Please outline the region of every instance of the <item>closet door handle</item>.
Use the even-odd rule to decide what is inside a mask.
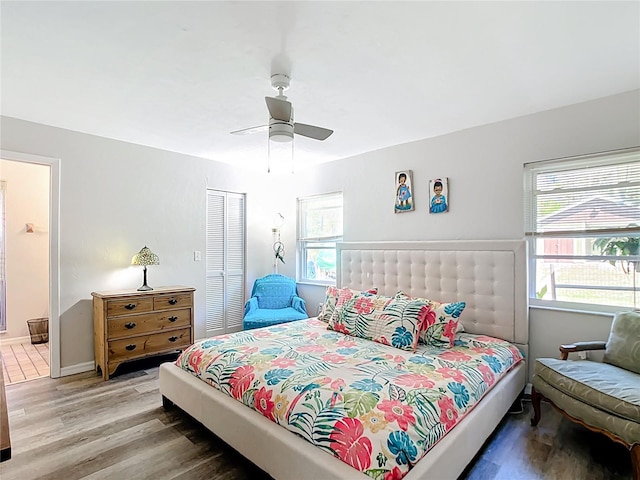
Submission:
[[[132,329],[136,327],[136,323],[134,322],[128,322],[130,323],[126,323],[125,326],[128,329]]]
[[[170,343],[171,342],[176,342],[174,341],[178,340],[178,337],[177,336],[173,336],[169,338]]]
[[[133,310],[136,306],[136,304],[131,303],[126,305],[125,304],[125,308],[128,310]]]
[[[170,305],[174,305],[178,303],[178,300],[174,298],[172,298],[168,300],[168,302]]]
[[[130,344],[125,347],[125,349],[129,351],[133,351],[136,347],[136,345],[134,344]]]
[[[171,322],[175,322],[178,318],[177,316],[172,316],[168,318],[168,321]]]

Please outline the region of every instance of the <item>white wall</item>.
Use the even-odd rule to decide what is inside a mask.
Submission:
[[[0,341],[30,336],[26,320],[49,316],[49,167],[0,159],[0,180],[6,181],[5,215],[6,295],[7,331],[0,336]],[[26,223],[34,223],[34,233],[27,233]]]
[[[296,186],[294,195],[302,196],[342,190],[344,194],[344,241],[398,240],[501,239],[523,239],[523,163],[630,147],[640,145],[640,89],[631,92],[501,122],[385,149],[322,165],[291,183]],[[532,309],[530,313],[530,357],[557,356],[559,343],[581,340],[606,339],[611,320],[609,316]],[[394,214],[395,171],[412,169],[416,211],[400,214]],[[450,210],[447,214],[428,214],[428,180],[437,177],[449,177]],[[311,313],[324,298],[324,288],[302,285],[298,288],[308,304]],[[286,244],[294,244],[293,232],[287,232]]]
[[[133,254],[146,244],[160,256],[161,265],[149,268],[149,285],[185,284],[196,287],[196,338],[204,334],[204,263],[193,262],[193,250],[205,250],[205,188],[247,192],[247,288],[249,292],[254,279],[272,270],[271,225],[274,212],[281,211],[287,219],[281,233],[287,249],[286,262],[278,271],[295,277],[296,197],[335,191],[345,192],[345,241],[459,239],[519,239],[523,237],[522,163],[640,145],[640,90],[376,151],[278,177],[242,171],[220,163],[2,117],[1,130],[2,149],[61,158],[60,283],[62,367],[93,360],[91,291],[121,288],[138,288],[142,272],[128,265]],[[558,343],[580,339],[599,339],[609,330],[610,317],[585,314],[531,310],[530,356],[556,356]],[[396,170],[413,169],[415,212],[393,214]],[[428,215],[428,179],[449,176],[450,213]],[[324,297],[324,287],[301,285],[298,290],[308,303],[309,314]]]
[[[146,244],[160,257],[160,266],[149,267],[148,281],[151,286],[172,285],[188,285],[196,288],[195,305],[196,338],[204,336],[205,308],[205,262],[193,262],[193,250],[205,252],[206,188],[247,193],[247,282],[250,287],[255,278],[271,271],[271,235],[270,226],[272,214],[268,198],[269,180],[264,173],[248,173],[222,163],[3,117],[1,121],[1,144],[3,150],[60,158],[60,318],[61,368],[93,361],[92,291],[135,289],[142,283],[142,271],[137,267],[130,266],[131,257]]]

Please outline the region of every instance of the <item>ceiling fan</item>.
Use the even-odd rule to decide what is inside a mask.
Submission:
[[[290,87],[290,77],[285,74],[275,74],[271,76],[271,85],[279,94],[275,97],[265,97],[267,108],[270,116],[268,125],[263,125],[239,130],[231,132],[231,134],[243,135],[263,131],[268,129],[269,133],[269,139],[276,142],[289,142],[293,141],[293,135],[295,134],[318,140],[326,140],[333,132],[333,130],[311,125],[294,122],[292,103],[287,101],[287,97],[282,93]]]

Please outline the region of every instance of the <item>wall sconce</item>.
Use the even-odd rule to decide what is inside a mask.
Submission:
[[[285,263],[284,259],[285,251],[284,244],[281,242],[280,231],[281,228],[284,223],[284,216],[279,212],[274,215],[273,222],[273,226],[272,231],[274,239],[273,247],[274,255],[274,261],[273,265],[274,269],[274,273],[278,273],[278,259],[284,264]]]
[[[159,258],[156,254],[152,253],[150,249],[146,245],[137,254],[133,256],[131,264],[134,265],[141,265],[144,267],[143,272],[143,285],[136,290],[141,291],[149,291],[153,289],[147,285],[147,265],[159,265]]]
[[[273,219],[273,224],[274,230],[279,230],[283,225],[285,220],[283,215],[279,212],[275,213]]]

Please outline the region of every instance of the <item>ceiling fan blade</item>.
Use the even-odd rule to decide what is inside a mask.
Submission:
[[[263,131],[265,131],[268,129],[268,125],[260,125],[262,126],[257,126],[239,130],[230,132],[232,134],[239,135],[243,135],[255,133]]]
[[[334,131],[320,127],[304,124],[298,123],[294,123],[294,133],[300,135],[318,140],[324,140],[328,138]]]
[[[265,97],[266,102],[271,118],[282,121],[286,122],[290,122],[291,118],[292,110],[292,106],[290,102],[276,98],[272,97]]]

